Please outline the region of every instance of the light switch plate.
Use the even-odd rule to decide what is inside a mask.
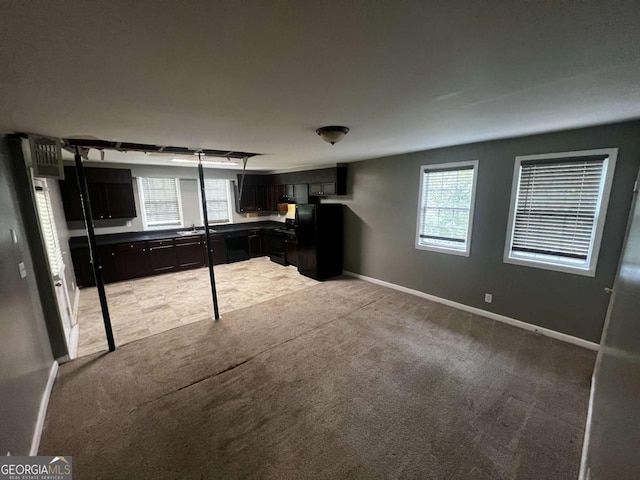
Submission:
[[[26,278],[27,274],[25,266],[26,265],[22,262],[20,262],[18,266],[19,266],[19,270],[21,278]]]
[[[14,244],[17,244],[18,242],[16,231],[14,229],[10,229],[11,237]]]

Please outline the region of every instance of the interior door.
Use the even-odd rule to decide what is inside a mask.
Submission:
[[[637,452],[640,441],[640,334],[640,207],[636,188],[634,194],[626,238],[606,320],[593,378],[590,405],[584,443],[580,479],[586,480],[623,479],[640,478],[640,457]]]

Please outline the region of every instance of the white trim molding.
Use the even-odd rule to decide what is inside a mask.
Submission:
[[[449,163],[421,165],[420,170],[419,179],[420,179],[418,200],[415,245],[415,249],[451,254],[469,257],[471,249],[473,222],[479,162],[478,160],[471,160]],[[422,243],[420,236],[421,232],[423,208],[425,175],[427,171],[458,170],[472,170],[472,176],[471,199],[469,209],[469,216],[467,226],[467,236],[463,249],[450,246],[440,245],[433,243]]]
[[[47,409],[51,393],[56,377],[59,365],[58,365],[57,361],[53,361],[49,373],[49,377],[42,396],[39,409],[29,454],[31,456],[37,456],[42,433],[46,416]]]
[[[618,148],[605,148],[600,149],[520,156],[515,158],[507,233],[503,257],[504,263],[512,264],[592,277],[595,277],[597,265],[608,205],[618,152]],[[570,158],[588,157],[591,156],[604,156],[603,173],[600,182],[598,201],[596,209],[596,216],[592,231],[588,257],[584,265],[568,263],[561,259],[555,259],[549,256],[525,256],[515,255],[512,250],[512,242],[514,234],[516,211],[520,187],[521,165],[523,161],[530,161],[559,160]]]
[[[343,270],[343,274],[389,288],[413,295],[481,316],[529,331],[538,333],[542,335],[591,350],[599,351],[599,344],[586,340],[553,330],[538,326],[509,317],[439,297],[416,290],[367,276]]]

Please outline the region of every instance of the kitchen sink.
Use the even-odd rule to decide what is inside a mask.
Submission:
[[[176,233],[179,235],[184,235],[184,236],[201,234],[202,232],[195,230],[197,231],[180,231]]]

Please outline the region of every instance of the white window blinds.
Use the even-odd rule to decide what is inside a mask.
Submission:
[[[229,190],[227,180],[219,179],[205,179],[205,191],[206,197],[208,220],[210,224],[226,223],[230,223],[229,212],[229,207],[230,203],[229,198]]]
[[[44,187],[39,185],[35,187],[35,196],[39,219],[44,239],[45,247],[52,275],[57,276],[61,275],[63,264],[63,259],[51,206],[50,196],[48,190]]]
[[[143,210],[145,228],[152,229],[158,229],[166,227],[171,227],[182,226],[181,210],[180,206],[178,180],[174,178],[150,178],[144,177],[139,180]]]
[[[585,158],[585,159],[538,162],[534,161],[521,163],[520,176],[511,247],[513,253],[537,254],[563,258],[570,262],[585,263],[590,255],[595,225],[602,188],[604,158]]]
[[[470,235],[471,217],[474,189],[475,162],[465,162],[452,166],[443,166],[423,167],[419,218],[418,247],[425,247],[430,246],[453,250],[468,251]]]

